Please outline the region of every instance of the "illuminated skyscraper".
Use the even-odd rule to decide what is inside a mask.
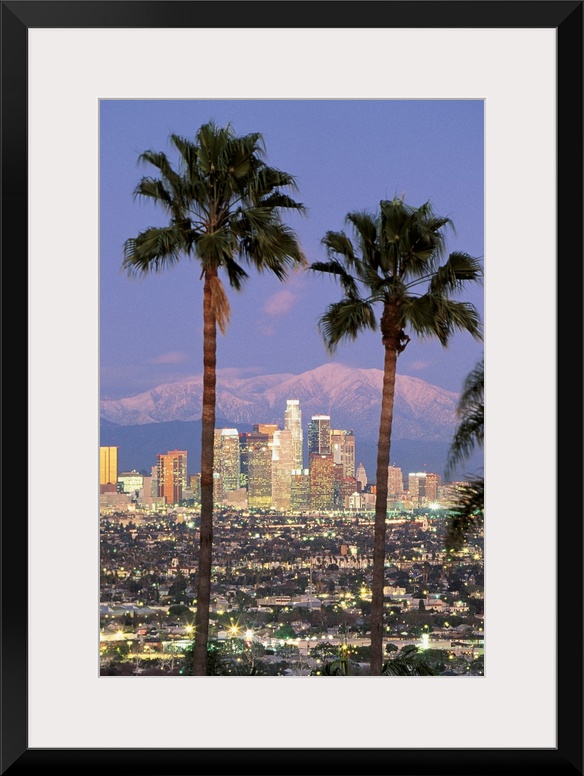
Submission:
[[[330,435],[331,431],[330,424],[330,415],[314,415],[309,423],[308,432],[308,451],[309,457],[313,454],[327,455],[331,453],[330,442]]]
[[[404,489],[403,476],[401,468],[390,465],[388,468],[388,496],[393,498],[400,497],[402,494]]]
[[[293,432],[289,430],[276,430],[273,435],[272,458],[272,507],[276,509],[289,510],[291,506],[291,480],[294,467],[294,447]]]
[[[237,429],[233,428],[224,428],[220,429],[215,429],[214,444],[214,472],[220,480],[219,491],[223,494],[230,491],[237,490],[240,486],[240,450],[239,435]]]
[[[157,459],[158,496],[165,498],[167,504],[180,504],[183,498],[183,490],[185,490],[187,485],[187,451],[172,450],[165,454],[158,454]]]
[[[333,455],[336,464],[341,464],[343,468],[343,477],[355,478],[355,438],[352,431],[342,430],[330,430],[330,451]]]
[[[414,506],[419,507],[423,506],[427,503],[426,492],[426,472],[419,472],[415,473],[409,473],[408,478],[408,489]]]
[[[308,468],[303,470],[293,470],[291,480],[291,508],[294,510],[305,511],[310,508],[310,473]]]
[[[426,496],[428,504],[438,502],[439,498],[439,490],[442,484],[440,475],[433,473],[427,473],[426,478]]]
[[[254,431],[239,434],[241,457],[241,487],[247,487],[248,495],[248,507],[253,508],[270,508],[272,503],[272,434],[257,432],[258,425],[253,425]]]
[[[299,400],[295,399],[288,399],[284,417],[284,429],[291,431],[292,435],[293,455],[294,469],[299,470],[303,468],[303,443],[302,414],[299,405]]]
[[[335,476],[335,466],[332,454],[319,454],[313,453],[310,457],[310,504],[312,510],[321,511],[332,510],[334,506]]]
[[[118,446],[100,446],[100,485],[113,485],[117,486],[118,474]]]

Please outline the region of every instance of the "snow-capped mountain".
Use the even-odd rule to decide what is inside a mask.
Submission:
[[[282,428],[287,399],[299,399],[305,428],[314,414],[330,414],[332,428],[352,429],[359,437],[377,440],[383,374],[381,370],[352,368],[338,363],[329,363],[298,375],[290,374],[265,375],[248,378],[225,378],[217,375],[217,415],[234,424],[279,423]],[[398,374],[396,378],[396,390],[392,438],[400,439],[450,442],[456,423],[457,394],[432,385],[420,379]],[[200,420],[202,400],[202,375],[192,380],[161,385],[132,397],[101,401],[101,418],[123,426],[178,421]]]

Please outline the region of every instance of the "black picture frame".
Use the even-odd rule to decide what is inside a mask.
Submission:
[[[2,268],[6,308],[3,362],[18,365],[18,378],[12,375],[4,382],[5,406],[18,420],[18,434],[6,434],[6,457],[10,462],[27,460],[27,370],[23,353],[28,312],[26,300],[13,307],[7,299],[17,292],[23,297],[28,281],[27,256],[27,33],[30,28],[264,27],[553,28],[557,31],[557,226],[557,429],[558,449],[556,470],[560,484],[562,471],[573,471],[575,483],[557,490],[557,572],[557,748],[538,749],[460,748],[432,749],[337,749],[333,740],[324,748],[278,749],[277,766],[267,749],[29,749],[27,738],[27,628],[28,532],[22,483],[18,480],[18,514],[13,514],[10,499],[16,484],[9,466],[4,472],[2,535],[2,734],[1,773],[40,773],[54,767],[59,774],[75,774],[92,765],[125,774],[236,774],[249,761],[255,775],[280,773],[391,774],[552,774],[583,774],[582,653],[582,449],[582,183],[582,60],[583,2],[574,0],[399,1],[289,2],[115,0],[15,0],[1,3],[2,77]]]

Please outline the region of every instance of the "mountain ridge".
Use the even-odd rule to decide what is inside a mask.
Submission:
[[[331,427],[350,429],[358,436],[376,441],[378,432],[383,370],[354,368],[337,363],[329,363],[297,375],[286,373],[243,378],[217,375],[217,415],[234,424],[279,423],[282,428],[287,399],[299,399],[304,428],[314,414],[327,414],[331,415]],[[397,374],[392,438],[434,442],[449,442],[455,429],[458,394],[432,385],[418,378]],[[200,419],[202,402],[202,375],[188,380],[164,384],[134,396],[113,400],[102,400],[100,404],[101,417],[120,426],[131,426],[174,421],[194,421]]]

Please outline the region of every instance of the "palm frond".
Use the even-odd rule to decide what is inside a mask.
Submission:
[[[449,451],[445,468],[445,475],[447,478],[451,476],[457,466],[469,458],[474,449],[483,445],[484,423],[484,407],[482,404],[476,406],[472,411],[468,411],[457,427]]]
[[[458,552],[465,544],[469,533],[478,531],[484,526],[484,479],[477,477],[459,488],[456,505],[451,511],[447,526],[444,545],[447,551]]]
[[[419,649],[414,645],[406,645],[398,652],[393,654],[391,658],[384,663],[382,669],[382,675],[395,676],[434,676],[438,673],[431,663]]]
[[[286,280],[290,269],[307,266],[307,261],[293,230],[282,223],[274,221],[240,239],[239,250],[241,257],[261,272],[269,271],[280,280]]]
[[[441,266],[437,269],[430,282],[430,291],[435,294],[446,294],[456,291],[460,291],[468,281],[481,283],[483,274],[481,265],[478,259],[461,252],[455,252],[450,254],[448,260]]]
[[[319,320],[318,325],[328,351],[334,353],[339,343],[346,339],[355,340],[360,332],[368,329],[374,331],[378,328],[372,305],[367,300],[347,298],[335,303],[330,304],[325,313]]]
[[[471,334],[475,339],[482,340],[481,320],[475,307],[469,303],[449,300],[443,296],[429,292],[419,297],[408,296],[404,299],[401,311],[403,321],[422,339],[428,339],[437,338],[442,345],[446,347],[454,331],[465,331]]]
[[[131,276],[143,275],[153,271],[157,272],[178,262],[185,248],[185,236],[182,229],[173,224],[168,227],[152,227],[140,232],[136,238],[130,238],[124,242],[124,256],[121,268]]]
[[[337,276],[342,287],[345,293],[348,297],[355,298],[359,298],[358,288],[355,280],[340,262],[332,258],[329,262],[313,262],[309,267],[310,270],[321,273],[330,274]]]
[[[482,447],[484,431],[484,356],[477,363],[465,379],[462,392],[457,407],[457,415],[460,420],[450,447],[445,469],[445,476],[449,477],[457,466],[469,457],[475,447]]]
[[[327,254],[331,260],[336,260],[337,256],[341,258],[349,268],[353,266],[355,261],[355,253],[353,245],[348,236],[343,232],[327,231],[321,242],[326,248]]]

